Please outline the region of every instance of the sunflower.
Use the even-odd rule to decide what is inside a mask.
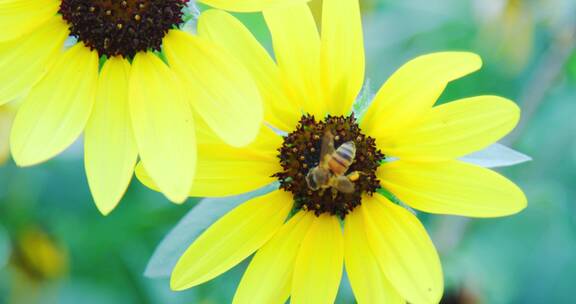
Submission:
[[[480,217],[493,217],[514,214],[526,207],[526,197],[517,186],[496,172],[457,160],[463,156],[487,147],[511,131],[518,122],[520,110],[512,101],[496,96],[471,97],[436,106],[435,102],[449,82],[478,70],[482,63],[478,55],[465,52],[440,52],[417,57],[398,69],[379,90],[365,113],[355,113],[352,109],[364,81],[364,56],[361,19],[357,0],[324,0],[321,36],[307,5],[294,5],[289,8],[264,10],[264,16],[271,33],[276,62],[239,21],[223,11],[213,10],[204,13],[199,22],[199,34],[234,53],[256,80],[265,104],[265,122],[253,143],[242,148],[228,146],[208,131],[198,133],[199,147],[198,169],[190,195],[200,197],[224,197],[248,192],[276,182],[280,188],[245,202],[217,221],[192,243],[179,260],[171,275],[171,289],[184,290],[211,280],[255,253],[236,291],[233,303],[285,303],[290,296],[292,303],[333,303],[345,268],[358,303],[438,303],[443,293],[443,277],[439,258],[432,242],[416,216],[398,201],[423,212]],[[139,179],[153,189],[157,187],[140,164],[135,171]],[[324,167],[325,177],[312,173]]]
[[[85,164],[89,185],[97,206],[105,215],[115,208],[129,184],[138,155],[164,194],[174,202],[182,202],[187,196],[195,170],[197,152],[193,120],[196,113],[229,144],[236,146],[245,145],[254,139],[262,119],[261,98],[248,72],[233,58],[213,43],[179,30],[187,17],[183,13],[188,0],[0,0],[0,105],[18,98],[24,98],[16,117],[11,134],[11,153],[19,166],[34,165],[54,157],[73,143],[85,131]],[[206,5],[237,11],[254,11],[262,8],[279,6],[305,0],[203,0]],[[65,49],[65,40],[70,36],[76,39],[77,44]]]

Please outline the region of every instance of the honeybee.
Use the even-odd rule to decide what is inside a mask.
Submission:
[[[356,152],[356,147],[354,141],[349,141],[344,143],[335,150],[334,143],[334,135],[328,129],[323,136],[319,164],[310,170],[306,176],[306,181],[310,189],[315,191],[320,189],[324,190],[330,188],[337,190],[332,192],[335,197],[338,191],[349,194],[354,192],[355,188],[354,183],[360,176],[360,172],[356,171],[346,174],[349,168],[354,161]]]

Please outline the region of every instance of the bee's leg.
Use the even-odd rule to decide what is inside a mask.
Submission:
[[[359,179],[361,174],[363,174],[362,172],[358,171],[353,171],[346,176],[349,180],[353,182],[358,180]]]
[[[330,188],[332,193],[332,199],[335,200],[338,194],[338,190],[334,188]]]
[[[340,192],[348,194],[352,193],[355,191],[355,187],[353,181],[350,180],[348,176],[339,176],[336,180],[335,184],[334,184],[333,188]]]

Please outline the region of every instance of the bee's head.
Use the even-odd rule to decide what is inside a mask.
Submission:
[[[316,168],[311,169],[306,176],[306,181],[310,189],[315,191],[319,189],[320,189],[321,185],[323,185],[327,184],[329,178],[329,174],[328,170],[324,170],[318,167],[314,167]]]

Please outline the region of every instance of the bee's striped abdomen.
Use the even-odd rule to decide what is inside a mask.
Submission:
[[[328,164],[330,168],[334,175],[344,175],[352,163],[355,156],[356,150],[354,142],[350,141],[343,144],[332,154]]]

